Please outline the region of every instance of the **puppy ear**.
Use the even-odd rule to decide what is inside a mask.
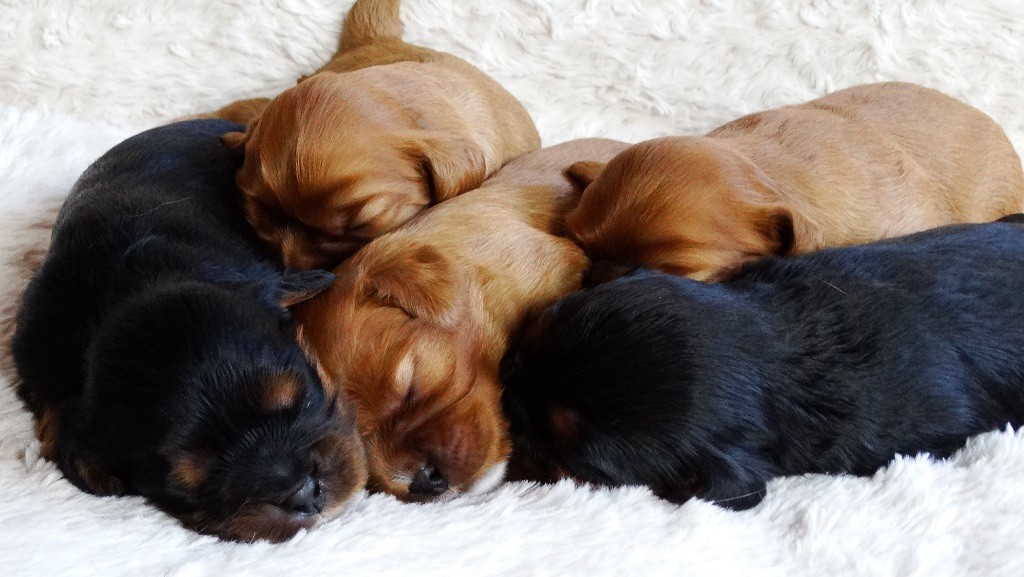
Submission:
[[[320,269],[305,271],[287,271],[281,277],[278,287],[278,303],[284,308],[289,308],[313,297],[331,287],[336,278],[332,272]]]
[[[588,186],[602,173],[606,164],[594,161],[581,161],[573,164],[566,170],[566,175],[581,191]]]
[[[763,256],[786,255],[792,251],[794,243],[794,215],[786,205],[779,185],[749,159],[731,150],[726,150],[723,155],[731,165],[724,173],[725,191],[719,193],[720,198],[733,204],[737,211],[736,216],[747,224],[742,227],[745,261]]]
[[[431,246],[421,245],[410,248],[404,247],[400,254],[391,257],[385,256],[366,268],[365,275],[368,291],[387,304],[401,309],[413,318],[430,320],[443,328],[450,329],[458,323],[464,313],[468,287],[464,276],[454,263]]]
[[[422,159],[426,173],[432,184],[433,203],[442,202],[469,190],[479,187],[486,177],[486,161],[482,149],[475,143],[465,138],[446,134],[434,134],[424,137],[418,138],[414,146],[414,154]]]
[[[792,212],[782,207],[774,207],[764,211],[756,224],[764,240],[767,255],[786,255],[792,250],[794,242],[794,228]]]
[[[244,156],[247,137],[245,132],[239,132],[228,132],[221,136],[221,141],[235,156],[240,157]]]

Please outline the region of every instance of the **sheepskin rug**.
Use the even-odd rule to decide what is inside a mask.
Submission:
[[[428,505],[406,505],[384,495],[363,495],[336,521],[281,545],[227,543],[191,533],[138,498],[99,498],[81,494],[40,457],[30,418],[11,388],[9,360],[5,354],[0,396],[0,574],[53,576],[394,575],[775,576],[1024,576],[1024,433],[1009,430],[982,435],[947,462],[921,457],[899,458],[871,478],[812,476],[773,481],[767,499],[752,511],[730,512],[700,501],[676,506],[657,500],[646,489],[597,490],[565,482],[551,486],[509,484],[487,495]],[[755,110],[809,99],[849,85],[891,79],[914,81],[946,91],[986,111],[1004,126],[1019,150],[1024,150],[1024,20],[1016,0],[406,0],[403,14],[409,40],[460,55],[493,75],[526,103],[548,144],[596,134],[633,141],[668,134],[702,133],[725,121]],[[110,146],[139,130],[249,96],[274,94],[323,62],[331,54],[348,0],[0,0],[0,293],[5,342],[20,292],[46,247],[48,220],[81,171]]]

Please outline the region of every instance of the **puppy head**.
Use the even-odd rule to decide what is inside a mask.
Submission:
[[[102,324],[90,353],[85,393],[70,406],[63,407],[57,454],[62,471],[79,487],[97,494],[141,494],[192,529],[229,539],[281,541],[334,517],[366,481],[365,453],[356,429],[353,410],[341,396],[327,396],[316,372],[296,344],[293,327],[284,310],[275,311],[262,302],[263,287],[227,288],[190,281],[162,287],[125,303],[117,313]],[[293,284],[281,293],[282,299],[292,298],[291,290],[315,291]]]
[[[569,169],[570,178],[586,188],[578,205],[565,219],[572,235],[595,261],[610,261],[621,265],[650,267],[700,280],[720,280],[746,262],[760,257],[789,252],[793,242],[793,218],[774,191],[774,186],[757,166],[725,144],[709,138],[664,138],[641,143],[626,150],[607,164],[577,163]]]
[[[245,132],[227,133],[223,142],[245,158],[236,180],[242,192],[242,203],[247,219],[261,238],[281,254],[286,265],[296,269],[331,268],[366,242],[405,223],[428,206],[480,185],[486,175],[483,151],[466,135],[420,129],[414,118],[385,94],[351,85],[341,73],[323,73],[311,77],[275,98]]]
[[[503,403],[513,441],[513,463],[527,462],[533,470],[606,486],[645,485],[664,498],[678,502],[697,496],[740,508],[757,504],[764,482],[753,467],[744,443],[761,441],[746,423],[758,419],[746,414],[749,392],[724,382],[706,367],[714,364],[708,348],[724,346],[711,335],[718,321],[732,331],[742,320],[724,321],[698,300],[682,302],[673,283],[703,284],[644,271],[574,294],[528,321],[502,361]]]
[[[380,239],[338,268],[339,281],[332,290],[295,310],[305,339],[318,358],[327,382],[344,389],[356,403],[359,426],[366,445],[370,467],[371,487],[414,502],[488,490],[502,479],[508,445],[495,370],[481,363],[481,344],[476,289],[464,271],[434,248]]]

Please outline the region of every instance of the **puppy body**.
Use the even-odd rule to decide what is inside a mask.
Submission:
[[[297,268],[331,267],[373,238],[408,221],[426,207],[478,187],[486,177],[513,158],[540,147],[539,134],[525,109],[513,96],[480,70],[454,56],[402,42],[398,0],[357,0],[346,19],[337,55],[320,71],[274,99],[245,131],[227,135],[224,141],[246,157],[237,178],[248,220],[260,236],[282,254],[286,263]]]
[[[365,458],[350,406],[327,396],[313,366],[302,355],[285,305],[325,288],[334,278],[328,273],[286,273],[267,256],[238,210],[232,181],[237,164],[218,138],[238,125],[208,120],[179,123],[148,131],[119,144],[90,167],[76,185],[59,214],[47,258],[23,296],[13,343],[14,359],[22,382],[18,391],[37,418],[43,456],[57,462],[66,476],[83,490],[99,494],[141,494],[194,529],[233,539],[282,539],[334,516],[366,480]]]
[[[956,225],[885,242],[788,258],[770,258],[750,264],[725,284],[708,284],[646,270],[573,295],[545,311],[503,363],[504,405],[510,420],[516,452],[582,480],[609,485],[647,484],[659,495],[679,502],[695,495],[736,509],[755,505],[764,495],[766,482],[775,476],[811,473],[870,474],[898,454],[948,456],[971,435],[1024,422],[1024,329],[1019,322],[1024,314],[1024,228],[1018,223]]]
[[[804,104],[754,113],[727,124],[702,137],[669,137],[637,144],[604,167],[594,164],[573,166],[574,175],[588,186],[578,208],[566,218],[571,231],[592,258],[650,267],[701,280],[717,280],[751,259],[774,254],[800,254],[822,248],[868,242],[954,223],[988,221],[1020,210],[1024,204],[1024,180],[1020,160],[1001,128],[984,113],[939,92],[911,84],[890,82],[849,88]]]
[[[563,171],[579,159],[609,159],[627,145],[613,141],[592,139],[562,144],[521,157],[505,167],[484,186],[436,206],[399,229],[374,240],[335,270],[339,280],[331,289],[295,311],[305,339],[320,362],[326,384],[344,388],[357,403],[359,425],[367,444],[373,486],[405,499],[420,500],[488,489],[500,480],[508,450],[508,440],[500,410],[497,368],[511,331],[531,309],[543,307],[579,287],[586,260],[576,245],[559,235],[564,232],[562,217],[579,196]]]

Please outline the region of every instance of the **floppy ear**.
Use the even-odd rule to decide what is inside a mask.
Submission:
[[[784,204],[778,184],[768,177],[755,163],[735,152],[733,161],[738,163],[738,168],[727,173],[728,189],[733,196],[732,201],[740,206],[740,218],[744,219],[752,232],[756,235],[756,254],[765,256],[776,255],[786,255],[793,249],[794,239],[794,220],[792,211]]]
[[[792,250],[794,242],[794,227],[792,213],[788,209],[781,207],[773,207],[765,210],[756,223],[765,243],[769,255],[786,255]]]
[[[764,206],[755,208],[753,215],[747,217],[749,225],[744,236],[747,239],[743,245],[747,248],[730,253],[732,258],[721,261],[705,276],[693,277],[706,282],[725,282],[738,274],[747,263],[766,257],[778,255],[783,256],[791,253],[794,242],[794,230],[793,219],[789,210],[775,206]]]
[[[581,191],[588,186],[602,173],[607,164],[594,161],[581,161],[573,164],[566,170],[566,175]]]
[[[469,190],[479,187],[486,177],[486,160],[483,152],[477,144],[465,138],[444,134],[434,134],[417,139],[414,153],[422,159],[426,173],[432,184],[432,194],[434,203],[442,202]]]
[[[245,146],[247,141],[246,132],[228,132],[221,136],[222,143],[228,148],[230,152],[239,157],[244,156]]]
[[[465,311],[468,288],[468,283],[460,270],[446,257],[431,246],[419,245],[403,250],[399,254],[382,258],[365,268],[365,281],[369,292],[389,305],[402,309],[412,318],[427,319],[446,329],[453,328],[459,321]]]
[[[282,275],[278,285],[278,303],[284,308],[288,308],[305,301],[330,288],[336,277],[332,272],[324,270],[311,270],[307,271],[288,271]]]

